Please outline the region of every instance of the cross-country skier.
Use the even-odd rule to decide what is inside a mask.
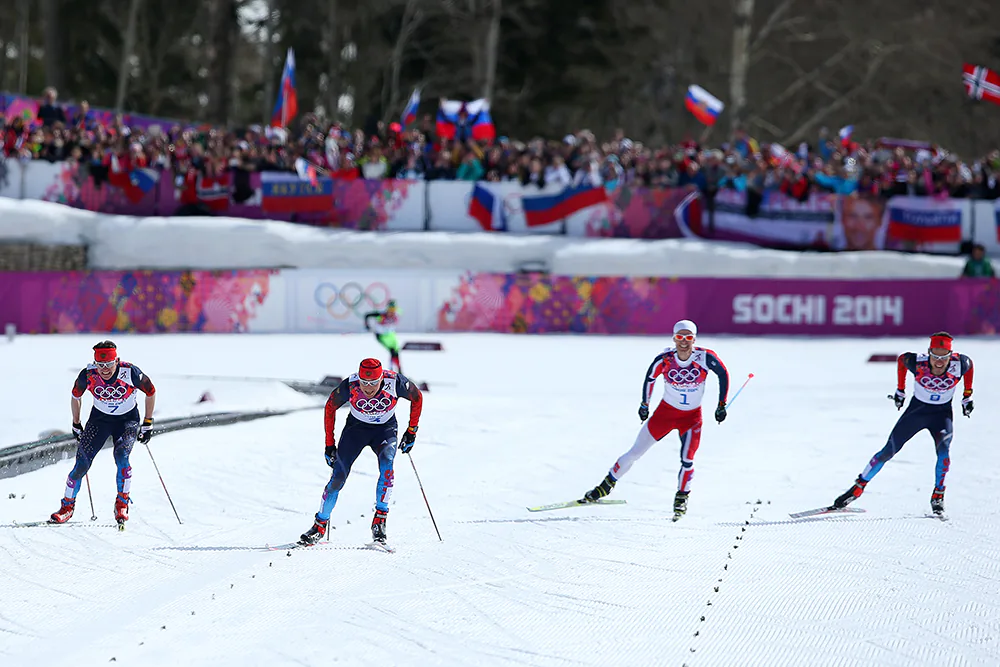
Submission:
[[[362,361],[357,373],[344,380],[330,395],[325,408],[326,462],[333,469],[331,477],[324,490],[320,510],[315,516],[314,525],[300,537],[303,544],[313,544],[321,539],[327,531],[330,515],[354,463],[361,452],[368,446],[377,454],[379,465],[379,477],[376,485],[375,512],[371,528],[374,541],[385,544],[388,503],[393,485],[393,465],[397,436],[396,404],[400,397],[410,400],[410,409],[408,427],[400,439],[399,449],[406,454],[413,448],[422,407],[422,395],[417,386],[403,375],[383,368],[377,359],[369,358]],[[337,446],[334,431],[336,409],[349,404],[350,413]]]
[[[973,363],[969,357],[953,351],[953,337],[946,332],[932,334],[927,354],[903,353],[897,358],[897,390],[889,397],[899,410],[905,404],[907,371],[914,374],[913,397],[891,432],[885,446],[873,456],[852,487],[834,501],[833,507],[843,508],[862,495],[866,486],[888,461],[913,437],[922,430],[928,430],[933,438],[936,450],[935,483],[930,502],[932,511],[941,516],[944,511],[945,478],[950,466],[949,452],[953,434],[953,420],[952,399],[961,378],[964,388],[961,404],[963,416],[970,417],[973,410]]]
[[[583,502],[594,502],[610,493],[616,483],[651,446],[676,429],[679,433],[681,445],[680,456],[681,462],[674,504],[675,520],[686,513],[688,496],[693,475],[693,460],[700,443],[702,424],[701,405],[709,372],[716,374],[719,382],[719,397],[714,416],[719,424],[728,416],[725,407],[729,384],[728,371],[718,355],[712,350],[694,346],[698,329],[691,320],[682,320],[673,325],[675,349],[668,349],[656,357],[650,365],[643,383],[639,417],[644,422],[631,449],[620,457],[602,482],[584,495]],[[664,379],[664,391],[662,401],[649,418],[649,403],[656,378],[662,375]]]
[[[135,365],[119,360],[115,343],[107,339],[94,346],[94,361],[80,372],[72,388],[71,409],[73,434],[78,442],[75,466],[67,477],[65,493],[60,509],[49,517],[51,523],[66,523],[73,515],[77,496],[82,482],[94,459],[109,437],[113,440],[113,453],[117,468],[117,495],[115,505],[115,519],[120,525],[128,520],[128,508],[131,479],[129,456],[135,442],[147,443],[152,435],[153,414],[155,402],[155,387],[149,378]],[[85,429],[81,423],[82,397],[88,390],[93,396],[93,405]],[[144,393],[144,418],[140,427],[137,392]]]
[[[390,352],[390,366],[397,374],[401,372],[399,353],[400,349],[395,331],[395,326],[398,321],[398,310],[395,300],[389,300],[384,311],[373,311],[366,314],[364,320],[366,329],[374,333],[377,341]]]

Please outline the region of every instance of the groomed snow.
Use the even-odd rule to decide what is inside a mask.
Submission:
[[[443,232],[405,232],[377,233],[315,228],[289,223],[218,217],[144,218],[105,215],[40,201],[16,200],[0,197],[0,240],[89,246],[90,268],[97,269],[376,268],[503,272],[540,267],[560,275],[607,276],[675,276],[869,279],[882,278],[925,279],[958,277],[965,258],[883,252],[803,253],[762,249],[740,244],[706,242],[692,239],[647,240]]]
[[[332,541],[311,550],[265,552],[256,548],[292,541],[309,526],[329,471],[323,460],[322,410],[316,409],[264,421],[156,436],[149,445],[184,524],[175,518],[144,446],[135,447],[132,518],[123,534],[111,527],[115,467],[108,448],[99,455],[90,474],[98,520],[91,525],[85,490],[70,526],[11,529],[11,522],[43,519],[56,509],[71,460],[0,483],[0,663],[6,667],[93,665],[404,665],[938,666],[1000,665],[1000,516],[996,500],[1000,454],[995,442],[999,351],[993,341],[958,340],[958,348],[976,360],[976,411],[972,419],[957,417],[947,498],[950,523],[925,517],[933,481],[934,452],[929,435],[921,434],[885,467],[858,502],[864,516],[792,522],[787,513],[827,504],[848,485],[883,442],[898,414],[886,397],[896,382],[893,365],[864,363],[870,353],[922,348],[924,339],[881,341],[702,338],[725,359],[736,385],[756,373],[723,425],[705,424],[688,515],[676,524],[669,519],[678,465],[676,436],[671,435],[640,460],[613,493],[628,504],[529,514],[525,506],[574,499],[598,482],[635,436],[642,374],[667,341],[654,338],[442,336],[445,352],[403,352],[404,371],[430,386],[413,455],[444,540],[438,542],[407,456],[396,455],[396,485],[387,528],[395,555],[355,549],[368,541],[377,465],[369,452],[360,457],[334,512]],[[371,336],[178,336],[115,336],[123,357],[136,363],[157,383],[160,416],[191,414],[202,391],[211,390],[215,408],[321,405],[274,382],[185,379],[184,374],[316,380],[327,374],[346,374],[379,349]],[[36,336],[0,343],[0,360],[9,380],[0,392],[6,411],[0,446],[25,440],[48,428],[69,428],[69,386],[97,339],[93,336]]]

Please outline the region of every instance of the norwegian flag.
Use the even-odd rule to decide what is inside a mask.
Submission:
[[[972,98],[978,100],[987,100],[996,104],[1000,105],[1000,74],[985,67],[972,65],[965,63],[963,67],[963,79],[967,94]]]

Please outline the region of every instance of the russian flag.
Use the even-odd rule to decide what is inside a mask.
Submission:
[[[561,220],[585,208],[609,201],[604,187],[597,187],[582,185],[572,188],[567,188],[557,195],[550,195],[522,197],[522,202],[526,224],[530,227],[544,225]]]
[[[853,134],[854,129],[854,125],[848,125],[843,127],[838,131],[838,135],[843,143],[849,143]]]
[[[293,49],[289,47],[279,86],[279,90],[270,125],[274,127],[286,127],[288,122],[297,115],[297,96],[295,84],[295,59]]]
[[[472,192],[468,212],[469,216],[477,220],[484,231],[493,231],[493,222],[495,202],[495,198],[491,192],[477,182]]]
[[[713,126],[718,117],[722,112],[724,108],[724,104],[718,99],[699,86],[695,85],[690,85],[685,100],[685,106],[699,121],[706,125]]]
[[[464,107],[467,115],[467,122],[471,123],[471,137],[478,141],[494,140],[496,136],[495,126],[490,115],[488,99],[478,99],[467,103],[451,100],[442,100],[438,111],[436,127],[438,136],[443,139],[455,139],[459,114]]]
[[[921,243],[959,243],[962,239],[962,211],[960,206],[952,205],[948,202],[943,202],[944,206],[938,206],[935,202],[925,201],[921,199],[912,203],[902,199],[897,202],[890,201],[888,236],[892,241],[907,241]]]
[[[333,180],[329,178],[319,178],[315,183],[302,179],[296,174],[285,172],[272,172],[266,171],[261,173],[261,208],[266,212],[287,213],[325,212],[333,209]]]
[[[401,116],[401,124],[404,128],[409,124],[415,121],[420,101],[420,90],[415,88]]]

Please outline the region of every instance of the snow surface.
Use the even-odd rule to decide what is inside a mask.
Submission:
[[[187,379],[182,374],[313,379],[350,372],[361,357],[380,353],[370,336],[117,336],[122,356],[137,363],[158,384],[158,416],[189,414],[203,390],[215,395],[213,408],[314,406],[318,408],[258,422],[157,436],[149,444],[183,523],[176,520],[143,445],[133,450],[133,515],[124,534],[111,527],[115,467],[108,447],[98,456],[90,475],[98,519],[91,524],[85,490],[71,525],[12,529],[10,523],[44,519],[57,508],[71,460],[0,483],[0,666],[115,665],[624,665],[883,666],[1000,665],[1000,515],[996,503],[1000,454],[995,442],[999,351],[996,342],[963,339],[958,347],[976,360],[976,411],[972,419],[957,417],[947,498],[950,523],[925,517],[933,481],[934,454],[929,435],[921,434],[882,470],[856,505],[869,510],[861,516],[791,521],[787,513],[825,505],[847,487],[888,434],[898,414],[886,397],[895,385],[893,365],[864,363],[870,353],[921,349],[924,340],[880,339],[877,349],[855,340],[704,337],[727,363],[736,385],[756,373],[724,424],[706,423],[687,517],[674,524],[669,518],[678,464],[676,435],[653,447],[613,492],[628,504],[529,514],[525,506],[575,499],[600,480],[640,427],[636,412],[643,372],[666,342],[658,338],[443,336],[444,352],[403,352],[404,371],[431,384],[413,457],[444,540],[438,542],[408,459],[399,453],[388,530],[395,555],[367,550],[377,464],[369,451],[359,459],[334,512],[332,541],[309,550],[259,552],[264,545],[290,542],[309,526],[329,471],[323,460],[321,400],[295,394],[276,382]],[[10,380],[0,392],[6,411],[0,445],[17,443],[48,428],[68,428],[69,385],[90,351],[94,336],[36,336],[0,343],[0,362]]]
[[[764,249],[749,245],[684,239],[653,240],[442,232],[365,232],[316,228],[292,223],[219,217],[138,217],[105,215],[47,202],[0,198],[0,241],[87,245],[89,268],[123,270],[140,269],[337,268],[378,268],[500,272],[518,271],[523,267],[548,269],[552,274],[591,276],[783,277],[849,279],[899,278],[908,279],[954,278],[961,273],[965,258],[882,252],[803,253]]]

